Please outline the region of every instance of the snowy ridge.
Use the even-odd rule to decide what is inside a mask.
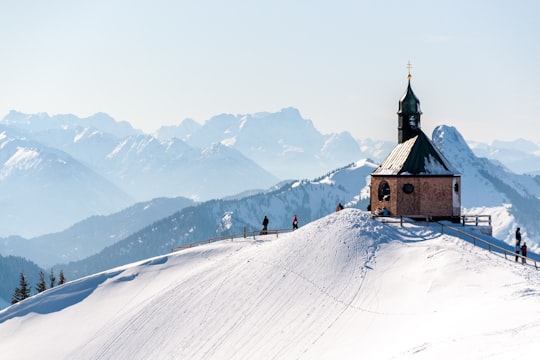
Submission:
[[[453,126],[439,126],[434,129],[432,138],[435,145],[445,156],[462,174],[462,214],[479,214],[492,215],[494,231],[493,235],[504,240],[508,244],[512,243],[516,226],[520,226],[528,233],[524,236],[531,250],[538,251],[540,242],[540,226],[537,220],[540,216],[540,178],[537,176],[521,175],[513,173],[503,166],[487,159],[475,156],[460,134]]]
[[[404,228],[396,228],[378,223],[359,210],[346,209],[338,213],[333,213],[284,236],[219,242],[138,262],[84,278],[47,291],[0,312],[0,336],[3,356],[21,359],[49,358],[62,359],[150,359],[348,359],[353,358],[390,359],[521,358],[535,353],[540,322],[540,313],[535,311],[540,294],[540,272],[514,263],[448,235],[442,235],[430,228],[411,225]],[[46,346],[60,337],[64,339],[61,346]],[[24,347],[30,337],[34,346]]]

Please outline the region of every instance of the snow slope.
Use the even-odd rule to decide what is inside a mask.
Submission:
[[[500,359],[531,357],[537,352],[537,338],[540,331],[540,314],[537,310],[540,293],[540,271],[510,261],[451,236],[438,234],[435,229],[410,225],[403,228],[380,224],[358,209],[345,209],[304,226],[292,233],[262,238],[218,242],[150,259],[94,275],[54,288],[0,312],[0,351],[6,358],[29,359],[338,359],[366,358],[373,359],[479,359],[483,358]]]

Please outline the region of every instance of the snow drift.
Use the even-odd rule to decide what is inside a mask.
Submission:
[[[293,233],[249,239],[228,240],[150,259],[90,276],[46,291],[0,312],[0,346],[3,356],[22,359],[306,359],[367,358],[373,359],[410,358],[515,358],[535,354],[537,336],[540,330],[540,313],[536,311],[540,292],[540,272],[505,259],[451,236],[438,233],[433,228],[411,225],[402,228],[381,224],[359,210],[347,209],[308,224]]]

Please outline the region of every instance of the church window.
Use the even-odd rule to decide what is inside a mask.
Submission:
[[[385,181],[383,181],[379,184],[378,193],[378,197],[379,201],[385,200],[386,201],[390,200],[390,188],[389,184]]]
[[[413,193],[414,189],[414,186],[412,184],[408,183],[403,185],[403,192],[407,194],[409,194]]]

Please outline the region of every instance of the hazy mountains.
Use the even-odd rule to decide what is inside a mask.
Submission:
[[[51,232],[68,226],[81,219],[94,214],[108,214],[133,204],[134,198],[129,195],[106,178],[63,151],[28,138],[10,128],[0,125],[0,201],[2,209],[2,217],[0,217],[0,234],[5,235],[13,234],[30,235]]]
[[[540,174],[540,146],[530,141],[522,139],[511,141],[505,141],[495,140],[489,144],[473,141],[469,141],[469,145],[475,154],[480,157],[485,157],[499,162],[507,167],[512,171],[517,173],[536,174]]]
[[[152,217],[144,213],[149,204],[142,203],[132,208],[126,213],[121,212],[112,216],[95,217],[82,222],[65,232],[32,239],[31,244],[38,253],[42,246],[54,249],[66,260],[54,266],[55,269],[63,269],[69,280],[124,264],[169,252],[172,247],[221,235],[241,232],[245,226],[249,230],[260,230],[262,218],[266,213],[270,219],[270,228],[289,228],[292,215],[298,214],[301,226],[333,212],[337,203],[341,202],[347,207],[366,208],[369,195],[369,175],[378,164],[363,160],[338,169],[313,180],[290,181],[268,191],[263,191],[243,197],[207,201],[197,204],[187,202],[163,204],[164,210]],[[524,230],[524,237],[533,251],[538,249],[540,229],[536,221],[540,207],[537,199],[540,194],[538,177],[513,173],[503,166],[475,155],[455,127],[441,126],[434,129],[433,142],[462,174],[462,192],[464,213],[493,214],[494,235],[511,244],[515,226],[521,225]],[[35,252],[33,260],[45,265],[51,264],[51,259],[39,258]],[[100,232],[95,230],[101,228],[108,230]],[[94,255],[84,257],[84,252]],[[134,223],[131,219],[140,219]]]
[[[276,176],[282,179],[295,178],[312,178],[337,167],[357,160],[363,157],[370,157],[374,153],[369,150],[368,156],[363,156],[358,142],[347,132],[336,134],[323,135],[314,127],[312,122],[303,118],[297,109],[288,108],[276,113],[260,113],[248,115],[235,115],[225,114],[213,117],[200,126],[191,120],[184,120],[178,127],[171,126],[160,129],[156,134],[159,139],[166,139],[173,136],[179,138],[196,147],[204,147],[210,144],[218,142],[237,150],[250,158]]]
[[[89,216],[111,214],[137,202],[150,200],[157,197],[184,197],[201,201],[233,195],[251,189],[267,189],[281,180],[295,178],[310,178],[365,157],[376,159],[385,153],[384,148],[390,145],[384,142],[364,141],[369,145],[363,147],[347,133],[324,135],[318,132],[310,121],[302,118],[296,109],[285,109],[281,112],[239,116],[223,115],[212,118],[202,125],[187,120],[177,127],[163,128],[153,136],[135,130],[127,122],[117,122],[104,113],[81,119],[71,115],[49,116],[45,114],[28,115],[12,111],[0,123],[1,146],[0,151],[0,186],[5,217],[0,220],[0,235],[18,235],[29,237],[60,231]]]
[[[289,228],[292,215],[298,214],[301,225],[333,212],[337,203],[341,202],[347,207],[366,209],[369,196],[369,175],[377,165],[368,161],[360,161],[311,181],[300,181],[288,183],[276,190],[233,200],[214,200],[184,209],[145,228],[105,249],[101,252],[79,262],[75,262],[63,267],[70,276],[75,277],[153,256],[165,253],[175,246],[227,234],[242,232],[245,226],[249,231],[260,229],[262,217],[268,214],[271,228]],[[462,174],[462,198],[463,212],[469,214],[479,213],[493,216],[494,235],[511,245],[515,226],[522,225],[531,251],[537,250],[540,237],[540,227],[535,220],[540,216],[539,209],[540,182],[538,177],[516,174],[486,159],[475,156],[457,130],[453,127],[441,126],[434,129],[433,142]]]
[[[16,236],[0,239],[0,254],[24,257],[31,260],[44,268],[48,268],[56,264],[81,260],[101,251],[106,247],[124,239],[139,230],[186,207],[197,204],[191,200],[179,197],[177,198],[157,198],[148,202],[138,203],[116,213],[109,215],[92,216],[71,226],[63,231],[26,239]]]

